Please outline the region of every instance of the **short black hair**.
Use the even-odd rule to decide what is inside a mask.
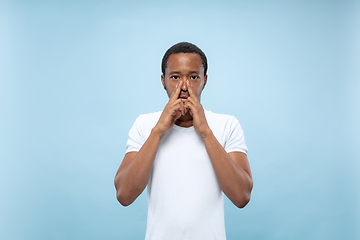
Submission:
[[[199,55],[201,57],[203,66],[204,68],[204,75],[206,75],[207,69],[208,68],[207,59],[205,55],[202,50],[195,45],[191,43],[187,42],[182,42],[178,43],[169,48],[164,55],[162,61],[162,72],[165,76],[165,70],[167,66],[167,62],[169,57],[171,54],[184,53],[195,53]]]

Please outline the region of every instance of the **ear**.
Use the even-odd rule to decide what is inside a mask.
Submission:
[[[204,80],[204,84],[202,89],[204,89],[207,82],[207,79],[208,75],[205,75]]]
[[[161,76],[161,81],[164,88],[166,91],[165,78],[163,74]]]

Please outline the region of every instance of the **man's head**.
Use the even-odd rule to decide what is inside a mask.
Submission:
[[[182,89],[179,98],[187,95],[188,97],[189,93],[187,87],[185,83],[188,79],[197,97],[200,101],[200,96],[203,89],[207,81],[207,77],[206,73],[207,69],[207,62],[205,54],[196,46],[190,43],[182,42],[175,45],[168,49],[163,58],[162,65],[162,69],[163,73],[161,77],[162,83],[169,97],[172,93],[176,87],[176,85],[183,81]]]
[[[191,43],[185,42],[182,42],[178,43],[169,48],[164,55],[162,61],[162,74],[165,75],[165,71],[167,67],[167,63],[168,59],[171,54],[184,53],[195,53],[199,55],[201,57],[203,66],[204,68],[204,75],[206,75],[208,66],[206,57],[202,50],[195,45]]]

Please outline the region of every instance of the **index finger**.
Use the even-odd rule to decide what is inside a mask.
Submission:
[[[179,97],[182,85],[183,85],[183,81],[181,80],[179,84],[177,86],[173,92],[170,97],[170,102],[171,100],[173,101],[177,99]]]
[[[198,100],[196,95],[194,91],[192,86],[191,85],[189,80],[186,81],[188,92],[189,90],[189,96],[194,98]]]

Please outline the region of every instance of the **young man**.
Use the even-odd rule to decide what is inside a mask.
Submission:
[[[146,240],[218,239],[226,239],[224,219],[224,213],[223,192],[237,207],[242,208],[249,202],[253,183],[247,156],[247,150],[242,129],[238,121],[232,116],[217,114],[204,110],[200,102],[202,92],[207,82],[207,62],[205,54],[196,46],[190,43],[182,42],[171,47],[163,56],[161,82],[170,98],[163,111],[139,116],[130,131],[125,156],[115,176],[115,185],[119,202],[125,206],[131,204],[148,185],[148,214],[146,236]]]

